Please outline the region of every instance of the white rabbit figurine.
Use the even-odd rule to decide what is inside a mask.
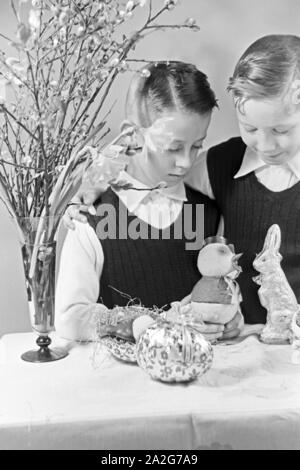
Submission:
[[[286,278],[280,264],[282,259],[279,249],[281,244],[281,233],[280,228],[276,223],[269,228],[267,233],[262,251],[256,257],[253,263],[254,267],[260,274],[252,279],[260,286],[258,293],[261,305],[267,309],[267,321],[261,335],[261,340],[266,343],[273,344],[280,344],[293,341],[292,322],[293,318],[297,315],[299,308],[296,297]]]

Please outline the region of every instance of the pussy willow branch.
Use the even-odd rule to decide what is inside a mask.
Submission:
[[[45,151],[44,140],[44,132],[43,125],[39,123],[38,128],[40,148],[43,156],[44,164],[44,177],[45,199],[45,216],[47,217],[49,216],[50,208],[49,201],[50,191],[48,173],[48,159],[47,155]],[[35,79],[31,60],[29,54],[27,53],[28,62],[33,84],[34,94],[36,105],[38,112],[40,120],[42,116],[40,107],[39,98],[39,93],[36,87]],[[49,229],[46,225],[46,231]]]
[[[17,159],[18,139],[17,134],[14,129],[8,117],[6,115],[6,126],[10,125],[9,126],[15,138],[15,142],[16,146],[14,151],[14,148],[13,150],[10,144],[9,139],[7,139],[7,142],[5,142],[13,159],[16,165],[18,163]],[[18,193],[21,195],[21,200],[23,208],[24,208],[23,203],[24,205],[24,195],[23,188],[22,179],[20,175],[20,172],[17,172],[16,175],[15,179]],[[8,128],[7,130],[7,135],[8,133]],[[18,129],[20,128],[19,126]]]
[[[2,109],[19,125],[26,131],[31,138],[38,142],[38,138],[33,134],[31,132],[27,127],[12,114],[5,105],[1,105]]]
[[[21,82],[21,84],[27,88],[32,92],[31,88],[30,87],[26,81],[27,80],[23,80],[23,78],[16,73],[13,68],[8,65],[3,59],[0,54],[0,61],[6,68],[15,78]],[[0,73],[0,75],[1,75],[6,79],[5,75],[2,74],[4,73]]]
[[[79,118],[77,118],[80,111],[80,109],[84,101],[82,97],[78,104],[78,105],[71,122],[71,127],[68,131],[69,136],[71,136],[72,132],[73,132],[87,110],[88,110],[89,106],[89,102],[92,103],[101,89],[103,85],[102,83],[96,90],[93,95],[88,102],[86,106],[83,111],[81,111]],[[84,42],[84,40],[82,40],[77,57],[76,64],[77,65],[78,65],[81,58],[81,54]],[[59,144],[58,140],[58,145],[55,151],[61,153],[65,146],[66,142],[66,140],[64,143],[61,149],[58,149]],[[74,79],[73,84],[73,85],[70,90],[70,95],[74,91],[77,83]],[[63,125],[62,127],[62,122],[59,128],[58,135],[60,135]],[[66,108],[70,105],[70,100],[66,103]],[[67,109],[65,109],[65,115],[66,117],[66,113]]]
[[[31,76],[33,86],[33,90],[32,91],[35,102],[40,119],[41,117],[41,113],[39,101],[39,92],[37,89],[36,84],[36,80],[35,75],[33,69],[32,62],[29,54],[27,50],[26,52],[27,58],[28,59],[29,69]]]
[[[163,29],[186,29],[195,30],[199,30],[199,27],[195,25],[196,26],[191,26],[183,24],[181,25],[169,24],[171,25],[164,25],[158,24],[160,25],[151,25],[146,28],[149,29],[158,29],[156,28]]]
[[[80,145],[80,149],[81,149],[87,145],[97,134],[106,124],[106,121],[109,115],[111,114],[112,110],[117,102],[117,100],[115,100],[113,104],[112,104],[110,108],[101,120],[101,122],[97,125],[95,127],[91,133],[88,132],[87,135],[88,134],[86,138],[82,144]],[[106,131],[104,134],[106,135]]]
[[[47,44],[51,40],[53,40],[53,37],[57,37],[60,30],[64,30],[62,29],[65,28],[65,25],[60,25],[50,33],[49,36],[44,39],[44,43]],[[51,54],[52,50],[51,49],[43,55],[40,59],[41,63],[47,56],[47,55]],[[49,20],[46,31],[47,31],[47,29],[51,29],[50,27],[53,20],[53,17],[50,22]],[[64,43],[59,44],[62,46],[63,44]],[[66,41],[69,42],[70,40]],[[42,44],[43,46],[43,43]]]
[[[74,124],[74,128],[71,130],[75,130],[74,129],[80,121],[85,113],[86,113],[90,106],[94,101],[98,94],[101,90],[103,87],[105,80],[96,88],[92,96],[88,101],[84,109],[79,113],[81,113],[79,117],[77,118],[80,108],[83,102],[83,99],[81,100],[76,112],[76,119]],[[94,53],[93,57],[101,47],[101,45],[100,44],[96,51],[94,51]],[[74,80],[72,92],[75,89],[76,83]],[[96,77],[90,84],[90,87],[96,81]],[[83,47],[83,43],[82,41],[81,47]],[[79,59],[78,57],[77,62],[77,64]]]
[[[166,6],[165,6],[161,8],[162,9],[158,11],[153,17],[149,18],[150,19],[146,22],[149,24],[156,20],[164,11],[168,11],[168,7]]]
[[[0,169],[0,184],[1,182],[0,191],[0,195],[1,193],[1,188],[5,193],[5,195],[11,204],[12,204],[13,195],[12,192],[9,192],[7,186],[7,176],[6,172],[5,167],[0,159],[0,163],[2,166],[2,171],[4,171],[6,175],[6,176],[3,176],[2,172],[1,174],[1,166]]]
[[[45,203],[47,212],[47,203],[55,178],[54,174],[57,170],[57,166],[66,163],[75,145],[85,145],[91,140],[95,141],[96,136],[106,125],[106,117],[99,116],[117,75],[122,72],[121,67],[114,68],[107,65],[112,58],[117,57],[120,61],[126,59],[133,46],[150,31],[165,28],[178,28],[178,25],[157,25],[152,23],[167,9],[166,5],[153,15],[153,4],[150,0],[147,19],[138,32],[131,37],[123,44],[118,44],[114,38],[119,26],[127,20],[115,15],[115,8],[120,4],[111,2],[107,11],[108,15],[105,32],[102,27],[96,23],[100,17],[98,11],[89,3],[80,7],[75,0],[71,0],[63,5],[70,7],[73,13],[69,15],[67,23],[59,24],[58,16],[47,19],[46,12],[40,16],[39,26],[32,51],[25,46],[23,51],[27,56],[29,76],[25,83],[22,74],[18,75],[4,60],[4,64],[11,75],[22,81],[21,96],[23,91],[29,90],[35,102],[29,108],[28,121],[24,120],[23,114],[15,114],[7,109],[5,105],[1,107],[7,114],[11,138],[15,137],[16,149],[7,146],[15,164],[9,162],[11,167],[16,169],[15,173],[16,181],[11,180],[11,186],[19,185],[12,190],[19,192],[19,205],[25,196],[29,212],[33,210],[39,216]],[[98,84],[99,77],[90,74],[85,59],[86,53],[92,53],[92,62],[95,57],[110,74]],[[60,61],[56,89],[52,90],[49,86],[52,74],[58,61]],[[74,27],[82,22],[85,29],[83,35],[76,37],[72,32]],[[32,138],[23,150],[21,130]],[[101,35],[99,43],[95,41],[91,49],[89,39],[96,33]],[[30,155],[33,165],[22,165],[23,155]],[[79,77],[83,88],[84,93],[75,94]],[[97,97],[100,101],[96,111],[91,113],[92,106]],[[52,93],[57,101],[62,97],[63,105],[59,109],[59,102],[51,103]],[[73,104],[75,112],[66,125],[66,120]],[[46,6],[57,6],[57,2],[47,0]],[[107,130],[99,136],[99,142],[108,134]],[[59,40],[57,48],[52,44],[59,35]],[[105,62],[101,60],[102,52],[108,56]],[[103,39],[107,39],[108,45],[104,50]],[[61,96],[61,91],[68,91],[67,96]],[[66,35],[64,40],[60,31],[64,30]],[[95,64],[91,64],[91,70],[96,71]],[[2,162],[2,173],[7,163]],[[91,94],[86,101],[85,92]],[[70,63],[73,74],[68,72]],[[118,18],[117,25],[111,22]],[[34,122],[37,113],[39,122]],[[17,123],[17,136],[14,130]],[[80,79],[79,72],[84,73]],[[140,6],[136,4],[133,10]],[[97,125],[97,119],[102,122]],[[40,172],[43,167],[44,173]],[[85,122],[87,127],[83,128]]]
[[[43,15],[43,9],[41,9],[39,19],[40,19],[39,26],[39,38],[37,50],[37,61],[38,63],[40,49],[41,45],[40,43],[42,38],[42,33]],[[37,74],[38,69],[38,65],[37,63],[36,72]],[[37,79],[37,76],[36,77]]]
[[[74,6],[76,11],[80,14],[81,17],[83,22],[85,21],[85,19],[83,15],[82,14],[81,10],[76,3],[76,1],[75,0],[71,0],[71,2]]]
[[[71,134],[76,128],[78,124],[83,117],[86,113],[103,87],[105,83],[105,81],[103,81],[96,89],[91,97],[87,102],[83,110],[80,111],[80,115],[76,118],[76,120],[73,124],[69,132]],[[80,106],[78,106],[78,112],[75,114],[78,114]],[[96,115],[99,110],[99,107],[95,114]],[[60,150],[62,152],[64,145],[63,146]],[[81,100],[81,103],[83,103],[83,100]]]
[[[61,133],[63,129],[64,123],[66,118],[69,105],[71,100],[69,96],[69,99],[64,103],[63,112],[59,126],[58,135],[61,135]],[[58,86],[58,88],[63,89],[64,84],[62,84],[63,77],[66,66],[65,62],[63,62],[63,68],[60,75],[60,82]],[[64,58],[66,62],[67,51],[66,49],[65,51],[65,55]],[[75,83],[74,86],[75,88]]]
[[[122,52],[119,57],[120,61],[126,59],[127,55],[135,44],[140,40],[144,31],[147,30],[149,24],[155,19],[163,12],[168,8],[164,7],[152,18],[148,19],[144,25],[129,39],[127,44],[124,48]],[[113,74],[106,88],[103,96],[97,109],[95,114],[90,123],[88,131],[89,132],[93,125],[103,105],[103,104],[107,97],[110,89],[118,73],[117,69]],[[159,29],[158,25],[155,29]]]
[[[149,6],[148,21],[152,20],[151,19],[152,13],[152,0],[150,0],[149,2]]]
[[[108,95],[110,89],[116,77],[119,72],[116,69],[115,71],[112,75],[110,80],[106,88],[98,106],[96,112],[90,122],[89,127],[87,132],[90,132],[91,128],[93,127],[94,123],[97,118],[100,111]]]
[[[22,168],[27,170],[28,169],[35,170],[35,168],[34,167],[21,164],[17,163],[10,162],[2,158],[0,158],[0,164],[4,163],[5,164],[16,167],[17,168]]]
[[[2,189],[4,190],[6,197],[8,201],[11,205],[15,213],[18,214],[18,202],[14,197],[13,187],[13,183],[11,182],[10,181],[8,176],[4,165],[2,163],[2,171],[4,172],[5,176],[2,175],[0,170],[0,181],[2,185]],[[1,196],[1,192],[0,190],[0,194]],[[8,184],[5,183],[7,182]]]
[[[59,60],[62,60],[65,56],[66,54],[65,53],[61,55],[48,60],[49,61],[45,62],[45,66],[52,64],[55,64],[53,63]],[[73,57],[73,53],[71,50],[67,55],[71,58]],[[75,45],[74,48],[76,47]]]
[[[60,81],[58,86],[60,86],[62,84],[67,64],[68,49],[67,44],[68,38],[70,34],[70,31],[72,27],[72,24],[68,24],[70,25],[66,28],[66,38],[67,40],[64,46],[63,60],[61,60],[61,65],[60,74]]]
[[[3,189],[5,189],[6,195],[8,198],[9,200],[10,198],[10,194],[13,198],[13,193],[12,191],[13,187],[11,183],[5,167],[5,164],[0,160],[1,167],[0,170],[1,170],[2,168],[3,175],[0,171],[1,179],[1,183],[5,182],[7,183],[7,187],[3,185]],[[9,188],[10,192],[9,194],[8,190]]]
[[[96,89],[93,94],[87,102],[84,108],[80,111],[83,100],[78,104],[76,112],[76,119],[68,133],[70,136],[95,100],[99,93],[105,85],[107,85],[96,112],[94,114],[89,125],[87,133],[90,132],[107,97],[110,89],[118,73],[116,70],[112,75],[109,80],[104,80]],[[122,53],[120,58],[124,60],[132,47],[141,37],[141,33],[149,28],[149,24],[157,18],[160,14],[168,9],[167,7],[163,7],[158,13],[146,21],[142,28],[139,30],[138,34],[135,34],[133,38],[129,39],[127,46],[124,49]],[[64,116],[62,122],[63,124],[66,114],[69,103],[67,101],[64,112]],[[67,139],[63,144],[63,146],[58,150],[61,154],[67,144]],[[158,25],[153,27],[153,29],[158,29],[161,27]],[[62,128],[61,124],[58,135],[60,135]],[[111,58],[114,54],[114,52],[111,52]],[[81,44],[81,48],[83,45],[84,39]]]
[[[2,33],[0,33],[0,37],[1,37],[10,43],[13,43],[13,41],[8,37]]]
[[[19,14],[16,9],[14,4],[13,0],[10,1],[11,7],[15,16],[19,25],[20,21],[21,22]]]
[[[17,216],[18,212],[17,211],[17,207],[16,203],[12,194],[8,194],[7,189],[5,186],[5,182],[3,182],[1,172],[0,173],[0,198],[6,207],[9,214],[13,217]],[[6,196],[1,195],[1,186]]]
[[[6,115],[4,125],[5,130],[3,140],[6,145],[7,148],[12,158],[12,159],[16,160],[16,157],[12,148],[11,145],[9,138],[9,134],[8,125],[10,124],[8,119]]]
[[[71,84],[69,90],[69,94],[70,98],[67,102],[66,104],[66,108],[67,108],[72,100],[72,94],[76,87],[77,83],[77,78],[73,79],[73,83],[72,83],[72,78],[68,77],[67,77],[65,81],[62,85],[62,89],[68,82],[71,82]],[[81,54],[84,42],[84,39],[81,43],[76,62],[76,65],[78,65],[82,57]],[[70,54],[70,58],[66,60],[66,64],[65,67],[67,67],[73,54]],[[82,99],[81,102],[80,106],[78,106],[77,111],[79,111],[79,109],[83,101]],[[77,45],[76,43],[74,46],[74,50],[76,49]],[[65,110],[65,114],[66,116],[67,109]],[[62,126],[63,125],[59,126],[62,127]]]

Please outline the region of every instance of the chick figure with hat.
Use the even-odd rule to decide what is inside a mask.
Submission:
[[[197,282],[192,291],[191,296],[191,302],[194,314],[201,321],[224,324],[228,323],[236,314],[240,309],[240,303],[242,299],[239,287],[235,280],[243,269],[238,265],[238,261],[242,254],[235,254],[234,246],[228,243],[224,237],[219,236],[215,236],[204,239],[204,244],[199,253],[197,262],[197,266],[202,278]]]

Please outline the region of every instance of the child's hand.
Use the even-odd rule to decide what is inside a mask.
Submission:
[[[129,319],[131,320],[124,320],[120,322],[116,325],[108,325],[105,327],[106,335],[112,336],[123,339],[127,341],[129,341],[134,342],[135,340],[133,333],[133,323],[134,319]]]
[[[178,320],[178,314],[186,316],[193,323],[194,323],[197,329],[208,341],[213,342],[222,337],[224,332],[225,327],[221,324],[209,323],[202,321],[199,315],[194,315],[192,304],[190,302],[190,296],[186,296],[181,302],[173,302],[171,305],[171,309],[165,314],[165,318],[169,321],[171,321],[177,318]]]
[[[101,193],[97,190],[91,190],[84,192],[80,192],[74,197],[64,213],[63,220],[65,227],[74,231],[75,227],[73,220],[74,219],[83,223],[87,223],[87,218],[82,212],[87,212],[93,215],[97,214],[93,205],[93,204],[100,195]]]
[[[222,338],[223,339],[230,339],[239,336],[244,327],[244,319],[242,314],[239,310],[232,320],[226,324],[225,325],[224,332]]]
[[[207,340],[211,342],[215,342],[219,339],[223,337],[225,326],[221,324],[212,323],[208,323],[203,321],[199,319],[199,315],[193,315],[193,308],[191,304],[185,304],[181,309],[181,313],[185,314],[191,318],[195,324],[197,329],[205,338]]]
[[[98,198],[108,189],[110,185],[114,183],[118,180],[120,172],[125,169],[126,165],[128,162],[128,157],[120,153],[123,147],[111,145],[104,151],[96,157],[94,162],[87,170],[83,178],[80,190],[70,203],[63,217],[64,224],[69,229],[75,230],[75,224],[73,223],[73,219],[86,223],[88,218],[80,212],[88,212],[93,215],[95,215],[95,210],[93,205]]]

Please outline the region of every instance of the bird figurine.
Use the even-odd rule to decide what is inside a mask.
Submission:
[[[198,255],[197,266],[202,277],[195,285],[191,294],[191,301],[193,310],[200,320],[215,323],[226,324],[233,318],[239,309],[239,305],[242,299],[239,287],[235,280],[243,269],[238,264],[239,259],[243,253],[235,254],[234,246],[227,241],[224,237],[218,236],[205,238],[203,246]]]

